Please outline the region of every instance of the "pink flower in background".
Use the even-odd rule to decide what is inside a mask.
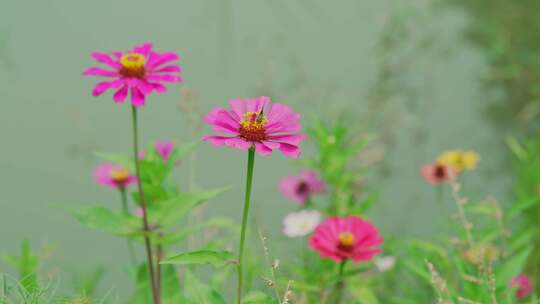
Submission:
[[[320,180],[318,175],[315,171],[307,170],[303,170],[297,175],[293,176],[289,176],[282,179],[279,184],[279,188],[281,192],[285,197],[294,201],[302,205],[304,205],[306,202],[313,194],[324,193],[326,188],[324,182]]]
[[[533,286],[531,281],[529,277],[526,275],[522,274],[513,278],[509,284],[510,289],[511,288],[516,288],[516,296],[518,299],[522,299],[526,297],[531,294],[533,290]]]
[[[436,185],[447,182],[456,175],[453,170],[450,166],[446,165],[436,164],[426,164],[421,167],[421,174],[427,182]]]
[[[164,162],[168,162],[174,149],[175,149],[176,145],[173,141],[165,141],[161,142],[157,142],[154,144],[154,148],[157,153],[162,159]],[[145,159],[146,153],[145,151],[140,151],[138,155],[139,159],[141,160]],[[181,164],[181,160],[176,161],[176,165],[180,165]]]
[[[355,262],[367,261],[371,259],[382,251],[376,246],[381,245],[383,241],[379,234],[378,230],[370,223],[356,216],[350,216],[345,218],[335,217],[328,218],[316,228],[309,241],[309,246],[314,250],[318,252],[322,258],[328,258],[338,262],[351,259]]]
[[[134,215],[137,217],[142,219],[144,216],[144,210],[141,208],[139,207],[134,210]]]
[[[126,168],[122,166],[105,163],[98,166],[94,172],[94,175],[96,182],[102,185],[114,188],[125,188],[135,183],[137,178]]]
[[[93,67],[89,68],[83,72],[83,76],[100,76],[109,78],[109,80],[98,83],[92,92],[93,96],[98,96],[111,89],[117,90],[112,97],[116,103],[123,103],[129,93],[131,96],[131,102],[134,107],[144,106],[146,97],[153,92],[161,93],[167,90],[164,83],[171,82],[181,82],[181,78],[179,74],[182,68],[173,62],[180,58],[175,52],[169,52],[159,53],[152,50],[153,45],[150,43],[145,43],[137,46],[130,51],[124,52],[116,51],[109,54],[101,52],[92,52],[90,56],[97,61],[107,66],[106,69],[99,67]]]
[[[300,119],[300,114],[293,112],[288,106],[277,103],[270,105],[270,97],[261,96],[254,99],[236,99],[229,102],[231,110],[227,110],[223,108],[217,108],[208,113],[203,119],[203,121],[213,126],[212,131],[217,132],[226,133],[228,136],[204,136],[203,140],[212,142],[215,146],[227,146],[244,150],[254,147],[258,153],[264,156],[270,155],[274,149],[278,149],[285,155],[289,157],[297,158],[301,152],[299,145],[301,141],[306,137],[302,134],[292,134],[288,132],[297,132],[301,130]]]
[[[175,143],[173,142],[156,142],[155,145],[155,149],[166,163],[169,159],[175,147]]]

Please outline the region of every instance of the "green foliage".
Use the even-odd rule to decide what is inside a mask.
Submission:
[[[161,262],[161,264],[189,265],[205,264],[209,264],[215,267],[220,267],[229,264],[235,264],[235,256],[232,252],[226,251],[221,251],[199,250],[201,251],[184,252],[170,257]]]
[[[347,125],[349,121],[342,119],[338,119],[331,123],[328,123],[321,120],[316,121],[309,130],[310,137],[317,147],[317,154],[315,158],[306,161],[306,165],[318,171],[327,183],[330,189],[329,203],[326,209],[327,213],[332,214],[343,215],[354,214],[359,215],[368,211],[377,200],[378,195],[374,193],[362,193],[357,190],[362,181],[363,170],[355,165],[355,161],[358,157],[359,153],[369,144],[371,138],[364,136],[360,137],[354,136],[350,126]]]
[[[3,261],[12,267],[15,268],[18,273],[19,277],[19,283],[22,288],[27,292],[31,293],[39,288],[38,276],[39,264],[40,264],[39,257],[33,253],[30,248],[29,240],[23,240],[21,243],[21,252],[19,256],[13,256],[7,255],[2,257]]]

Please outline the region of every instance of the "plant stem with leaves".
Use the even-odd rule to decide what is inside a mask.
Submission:
[[[255,148],[249,148],[248,155],[247,171],[246,180],[245,197],[243,211],[241,230],[239,249],[238,264],[237,269],[238,273],[237,278],[237,303],[240,304],[242,295],[243,273],[243,254],[244,250],[245,242],[246,231],[249,213],[251,193],[252,185],[254,164],[255,152]]]
[[[154,271],[152,248],[149,235],[150,229],[148,221],[147,206],[143,189],[140,169],[138,143],[138,127],[137,110],[133,105],[132,107],[133,140],[133,146],[134,158],[136,177],[141,207],[143,211],[143,235],[147,257],[148,268],[150,283],[152,291],[152,295],[154,304],[158,304],[161,302]]]

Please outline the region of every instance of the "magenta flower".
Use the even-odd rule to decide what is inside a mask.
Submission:
[[[136,177],[126,168],[122,166],[105,163],[98,166],[94,172],[94,175],[96,182],[102,185],[114,188],[123,189],[128,187],[136,182]]]
[[[213,126],[212,131],[217,132],[227,133],[229,136],[205,136],[202,140],[209,141],[216,146],[227,146],[243,150],[247,150],[254,147],[258,153],[264,156],[270,155],[273,149],[278,149],[285,155],[289,157],[297,158],[301,152],[299,145],[301,141],[306,137],[302,134],[292,134],[288,132],[297,132],[301,130],[301,125],[299,124],[300,114],[293,112],[288,106],[277,103],[270,105],[270,97],[262,96],[254,99],[236,99],[229,102],[231,110],[227,110],[223,108],[217,108],[208,113],[203,119],[203,121]]]
[[[380,245],[383,241],[379,234],[378,230],[370,223],[356,216],[350,216],[345,218],[335,217],[328,218],[316,228],[309,241],[309,245],[313,250],[317,251],[322,258],[328,258],[338,262],[346,260],[351,260],[355,262],[368,261],[381,252],[376,246]]]
[[[320,193],[324,193],[326,188],[324,182],[320,180],[318,175],[315,171],[307,170],[302,170],[298,175],[294,176],[289,176],[282,179],[279,184],[279,188],[282,193],[285,197],[294,201],[302,205],[304,205],[309,198],[314,194]]]
[[[92,92],[93,96],[98,96],[111,89],[115,89],[116,91],[113,98],[116,103],[123,103],[130,92],[131,96],[131,104],[136,107],[144,106],[146,97],[153,92],[161,93],[167,90],[164,83],[171,82],[181,82],[181,78],[179,74],[181,70],[180,66],[171,62],[178,60],[179,56],[173,52],[168,52],[160,53],[153,51],[151,42],[134,47],[131,51],[124,52],[116,51],[110,55],[102,52],[92,52],[91,55],[95,60],[107,66],[108,70],[100,67],[93,67],[89,68],[83,72],[83,76],[99,76],[111,78],[110,80],[101,82],[97,84]]]
[[[172,152],[173,152],[175,147],[175,143],[173,142],[156,142],[155,145],[155,149],[165,162],[167,162],[168,161],[170,157]]]
[[[170,158],[172,153],[176,147],[175,143],[171,141],[164,141],[162,142],[157,142],[154,144],[154,148],[159,156],[161,157],[164,162],[168,162]],[[139,159],[141,160],[145,159],[146,153],[145,151],[140,151],[138,155]],[[180,165],[181,164],[181,160],[176,161],[176,165]]]
[[[510,289],[511,288],[516,288],[516,290],[515,294],[518,299],[522,299],[526,297],[531,294],[533,290],[533,286],[531,281],[529,277],[525,274],[521,274],[513,278],[509,284]]]
[[[421,174],[427,182],[436,185],[447,182],[448,181],[455,176],[455,172],[451,167],[447,165],[433,164],[426,164],[421,167]]]

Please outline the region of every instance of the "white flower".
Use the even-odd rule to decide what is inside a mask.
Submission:
[[[394,256],[384,256],[380,257],[376,257],[374,261],[375,265],[379,272],[385,272],[391,269],[395,265],[396,259]]]
[[[291,213],[286,216],[283,221],[284,227],[283,231],[286,236],[291,237],[301,237],[310,234],[321,221],[321,215],[319,211],[313,210],[303,210]]]

